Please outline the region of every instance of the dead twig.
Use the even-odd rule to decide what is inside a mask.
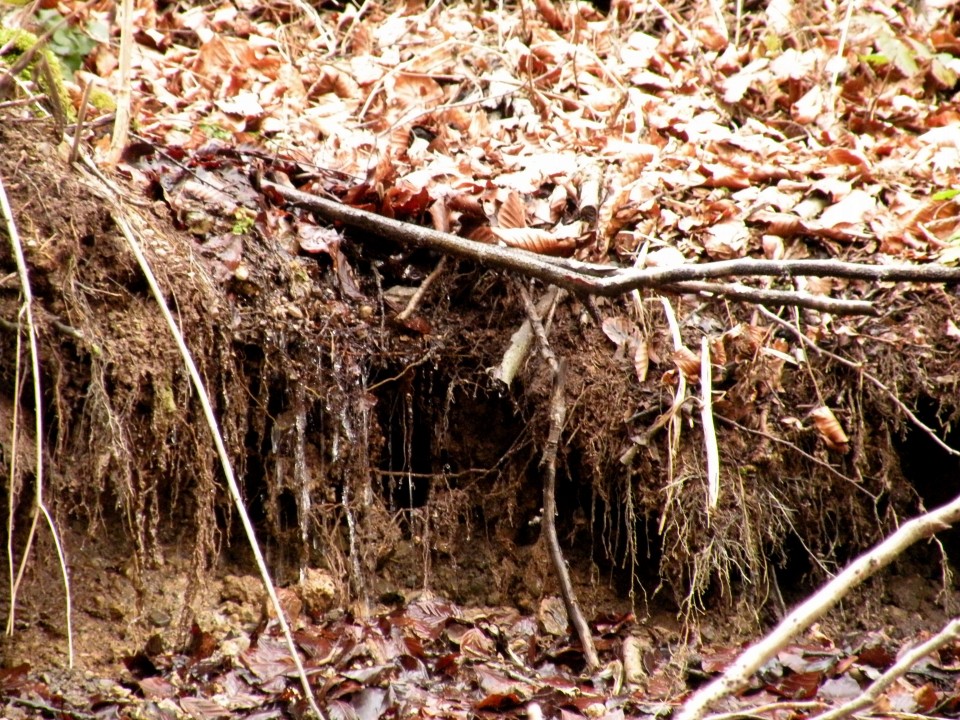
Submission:
[[[558,362],[555,375],[554,387],[549,407],[550,429],[541,464],[544,468],[544,509],[543,524],[549,552],[561,586],[561,593],[568,616],[577,632],[582,644],[587,663],[587,671],[591,672],[600,666],[599,659],[590,629],[582,613],[573,588],[566,562],[561,550],[555,524],[556,504],[555,492],[556,472],[556,458],[562,429],[566,416],[565,383],[567,365],[565,359]]]
[[[487,267],[515,272],[556,285],[579,295],[616,296],[639,288],[657,288],[665,292],[706,292],[764,304],[790,305],[824,310],[838,314],[877,314],[871,303],[864,301],[824,298],[803,293],[749,288],[737,285],[702,284],[706,280],[738,276],[792,278],[804,276],[834,277],[882,282],[914,282],[935,283],[960,281],[960,269],[939,265],[871,265],[831,260],[775,260],[742,259],[659,268],[623,268],[618,266],[593,264],[543,256],[517,249],[475,242],[448,233],[394,220],[261,179],[261,187],[287,202],[312,210],[327,220],[341,223],[408,246],[427,247],[446,254],[475,261]]]
[[[533,332],[540,346],[541,353],[555,375],[559,372],[559,362],[549,343],[541,318],[534,304],[529,292],[523,285],[519,285],[519,291]]]
[[[701,720],[711,704],[745,687],[753,675],[771,658],[788,644],[794,636],[807,628],[841,600],[848,592],[899,557],[906,548],[947,528],[960,519],[960,495],[951,502],[936,510],[924,514],[906,523],[882,542],[859,557],[833,579],[787,616],[776,628],[746,650],[717,678],[691,696],[676,716],[677,720]]]
[[[687,281],[665,285],[661,290],[667,291],[705,294],[748,302],[756,305],[789,306],[801,307],[841,315],[857,314],[866,315],[877,315],[871,303],[864,301],[854,301],[813,295],[800,291],[785,291],[751,288],[738,283],[733,284]]]
[[[499,364],[488,371],[492,377],[509,387],[520,368],[526,359],[534,337],[531,321],[527,318],[513,334]],[[536,313],[539,318],[549,315],[553,307],[562,300],[564,291],[552,285],[536,305]]]
[[[417,308],[428,290],[433,283],[442,273],[445,268],[446,262],[446,255],[439,260],[439,261],[432,272],[426,277],[411,298],[404,309],[396,316],[396,320],[403,322],[410,318]]]
[[[13,505],[15,497],[15,489],[12,484],[15,473],[14,465],[17,455],[16,423],[12,444],[11,485],[9,489],[8,544],[11,583],[10,592],[10,602],[6,634],[12,636],[14,629],[17,592],[22,581],[40,517],[43,516],[49,528],[57,554],[64,585],[69,668],[74,667],[74,654],[72,624],[72,595],[64,550],[52,516],[47,507],[44,499],[43,472],[43,427],[42,394],[37,329],[33,312],[33,296],[23,248],[3,182],[0,177],[0,212],[3,216],[16,264],[23,301],[21,312],[25,317],[30,350],[34,403],[36,455],[34,473],[35,498],[31,523],[22,557],[15,579],[13,579]],[[18,331],[17,362],[19,372],[19,335]],[[16,407],[19,401],[16,397],[14,401]]]
[[[554,374],[554,385],[549,407],[550,428],[541,463],[544,470],[543,503],[543,526],[548,549],[561,589],[561,594],[569,620],[573,625],[581,641],[587,662],[587,671],[591,672],[599,667],[599,659],[590,630],[581,610],[571,581],[567,564],[561,550],[555,524],[556,508],[555,486],[556,480],[556,459],[562,430],[566,416],[565,384],[567,364],[565,359],[558,359],[550,346],[540,316],[526,287],[520,286],[520,292],[531,326],[539,344],[541,352]]]
[[[891,390],[875,376],[864,369],[862,364],[849,360],[822,348],[788,322],[763,308],[758,308],[762,314],[791,332],[792,335],[818,354],[825,356],[858,372],[867,380],[885,394],[889,400],[895,404],[915,426],[927,435],[939,447],[952,456],[960,457],[960,451],[951,447],[938,436],[934,430],[920,420],[910,408]]]
[[[119,162],[123,150],[126,145],[130,129],[132,98],[132,74],[131,76],[134,25],[133,20],[134,5],[133,0],[121,0],[121,27],[118,69],[120,80],[116,95],[116,106],[113,130],[108,156],[109,162],[113,165]]]

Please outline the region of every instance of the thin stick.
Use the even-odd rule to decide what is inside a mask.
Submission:
[[[944,646],[960,638],[960,619],[953,619],[938,634],[907,652],[891,667],[864,690],[862,694],[839,707],[816,716],[811,720],[839,720],[875,703],[885,689],[912,669],[917,662]]]
[[[432,272],[426,277],[411,298],[406,306],[396,317],[397,320],[402,322],[408,319],[414,313],[421,302],[427,291],[433,283],[442,273],[445,268],[447,256],[442,256]]]
[[[15,501],[18,495],[17,480],[17,467],[19,440],[19,415],[20,403],[16,400],[13,404],[11,436],[11,458],[9,468],[9,474],[7,528],[7,539],[8,581],[12,599],[8,614],[6,630],[7,635],[11,634],[15,625],[16,602],[14,602],[16,581],[14,547],[14,521]],[[15,352],[14,397],[18,399],[21,393],[22,364],[21,360],[22,350],[22,333],[18,324],[12,324],[16,332]]]
[[[527,356],[533,340],[533,327],[528,317],[513,334],[499,364],[494,368],[489,369],[491,376],[509,387]],[[536,313],[539,318],[549,315],[552,307],[562,299],[564,291],[552,285],[536,305]]]
[[[701,419],[703,427],[706,457],[707,461],[708,499],[708,508],[713,510],[717,506],[720,489],[719,483],[720,467],[719,454],[714,421],[712,402],[712,375],[710,345],[705,335],[701,340],[701,370],[700,374],[701,394]]]
[[[587,671],[591,672],[601,666],[589,626],[583,616],[570,577],[568,567],[561,550],[555,524],[556,506],[555,492],[556,474],[556,458],[562,429],[566,415],[566,406],[564,390],[567,366],[565,359],[559,361],[555,375],[554,387],[550,403],[550,429],[541,464],[545,469],[543,497],[544,507],[544,528],[549,552],[561,586],[561,593],[567,613],[580,638],[587,664]]]
[[[10,609],[8,617],[7,634],[12,636],[14,627],[14,608],[16,604],[16,596],[26,567],[40,514],[44,516],[54,541],[65,589],[65,608],[69,667],[73,669],[74,659],[72,624],[72,603],[69,577],[63,548],[52,517],[43,501],[43,415],[39,352],[36,338],[37,332],[33,314],[33,296],[22,246],[4,185],[0,177],[0,205],[6,225],[16,263],[24,300],[21,312],[25,314],[29,341],[35,410],[36,457],[35,480],[35,505],[29,533],[17,575],[11,590]],[[16,456],[16,445],[11,452]],[[13,502],[12,487],[10,501]],[[15,398],[15,403],[19,403],[19,398]]]
[[[117,91],[115,117],[108,158],[111,164],[117,164],[128,139],[131,114],[132,95],[131,90],[131,77],[133,34],[133,15],[134,5],[133,0],[121,0],[121,31],[119,55],[119,68],[120,84]]]
[[[856,559],[850,565],[791,613],[772,631],[745,651],[717,678],[689,698],[675,718],[679,720],[701,720],[711,704],[745,687],[751,678],[766,662],[787,645],[796,634],[801,632],[835,605],[852,589],[896,559],[906,548],[949,527],[960,518],[960,495],[950,503],[907,522],[882,542]]]
[[[265,587],[269,596],[311,710],[320,718],[324,717],[317,705],[308,677],[299,656],[289,625],[286,620],[272,580],[243,501],[223,439],[205,386],[182,334],[166,302],[162,291],[138,242],[117,201],[111,197],[116,209],[113,218],[126,240],[148,282],[149,286],[181,354],[200,402],[220,460],[231,496],[234,502],[252,550]]]

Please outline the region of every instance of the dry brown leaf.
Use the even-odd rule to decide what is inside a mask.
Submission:
[[[481,225],[474,228],[467,233],[466,237],[471,240],[487,244],[497,244],[497,237],[494,233],[492,228],[488,225]]]
[[[569,18],[563,14],[557,8],[550,0],[535,0],[536,7],[540,14],[551,28],[561,33],[566,32],[570,28]]]
[[[687,381],[691,383],[695,383],[699,380],[701,365],[700,353],[696,353],[685,347],[681,347],[672,353],[672,359],[684,376]]]
[[[813,420],[816,429],[824,443],[830,450],[845,453],[849,450],[849,439],[839,422],[830,408],[822,406],[810,412],[810,416]]]
[[[718,223],[708,228],[703,243],[704,249],[711,258],[721,260],[738,258],[744,255],[747,242],[750,236],[746,224],[741,220],[732,220]]]
[[[765,257],[770,260],[781,260],[784,256],[785,251],[782,238],[776,235],[763,235],[761,242]]]
[[[564,239],[558,238],[549,230],[533,228],[490,228],[492,234],[507,246],[547,255],[566,255],[572,253],[576,248],[576,242],[571,239]]]
[[[509,229],[526,228],[527,224],[526,219],[526,208],[524,203],[519,194],[512,189],[498,211],[496,218],[500,229]]]
[[[466,630],[460,638],[460,649],[464,656],[473,659],[488,659],[492,656],[496,649],[494,641],[487,636],[482,630],[474,627]]]
[[[569,625],[565,606],[560,598],[555,596],[543,597],[539,605],[537,614],[539,622],[544,631],[551,635],[558,636],[562,636],[567,633]]]
[[[751,215],[751,220],[765,224],[767,234],[783,237],[791,237],[803,231],[804,227],[801,218],[792,213],[765,211],[759,211]]]

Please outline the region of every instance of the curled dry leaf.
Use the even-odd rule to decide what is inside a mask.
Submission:
[[[673,352],[672,359],[682,373],[687,381],[692,383],[698,381],[700,375],[701,361],[699,353],[695,353],[686,347],[682,347]]]
[[[488,225],[480,225],[473,229],[467,234],[467,238],[476,242],[479,242],[487,244],[496,244],[497,240],[497,237],[492,228]]]
[[[782,238],[776,235],[765,234],[762,238],[762,246],[765,257],[769,260],[781,260],[784,256],[785,252],[784,245]]]
[[[481,629],[473,627],[466,630],[460,639],[460,647],[462,654],[466,657],[474,659],[488,659],[493,655],[496,649],[495,644]]]
[[[844,453],[849,449],[849,438],[830,408],[823,406],[811,411],[810,416],[813,420],[815,428],[826,445],[831,450]]]
[[[750,219],[754,221],[765,225],[767,234],[785,237],[790,237],[803,231],[804,227],[802,219],[797,215],[792,213],[761,210],[753,214]]]
[[[726,365],[727,361],[727,354],[724,339],[721,335],[713,340],[710,345],[710,349],[712,360],[712,364],[720,366]]]
[[[547,255],[570,255],[576,248],[576,241],[568,238],[558,238],[551,232],[545,229],[529,228],[491,228],[492,234],[507,246]]]
[[[640,382],[644,382],[648,373],[649,363],[649,352],[646,341],[635,325],[625,318],[621,317],[608,317],[603,320],[602,329],[605,335],[618,346],[617,355],[625,350],[631,354],[634,369]]]
[[[570,26],[569,19],[549,0],[534,0],[538,11],[550,27],[554,30],[562,33],[568,31]]]

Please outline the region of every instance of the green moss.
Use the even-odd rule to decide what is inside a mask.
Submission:
[[[22,76],[27,79],[36,74],[40,87],[48,96],[57,98],[69,121],[75,120],[76,116],[64,83],[62,67],[57,57],[48,49],[41,49],[23,72]],[[39,40],[33,33],[20,29],[0,27],[0,48],[10,45],[10,49],[0,59],[8,66],[14,65],[19,57],[36,46]],[[47,71],[42,71],[44,65]]]
[[[116,110],[116,101],[113,95],[109,92],[103,89],[94,87],[92,88],[88,99],[90,104],[97,109],[104,112],[112,112]]]

